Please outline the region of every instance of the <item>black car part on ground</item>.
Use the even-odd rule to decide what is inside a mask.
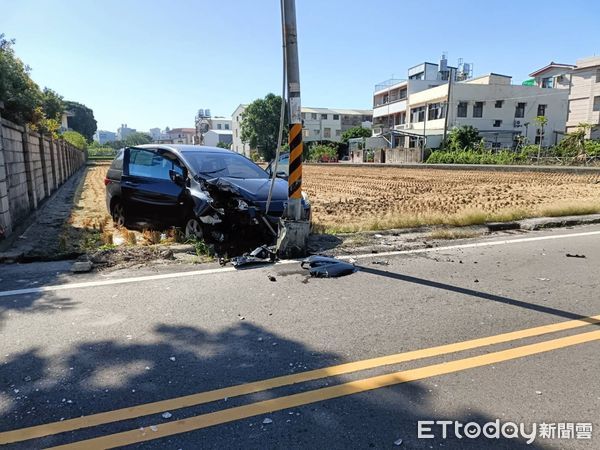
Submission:
[[[301,268],[308,269],[311,276],[319,278],[330,278],[344,276],[353,273],[357,270],[355,265],[335,258],[318,255],[312,255],[301,262]]]
[[[261,245],[251,252],[231,259],[232,265],[236,268],[243,266],[260,264],[271,263],[275,262],[277,258],[275,249],[266,245]]]

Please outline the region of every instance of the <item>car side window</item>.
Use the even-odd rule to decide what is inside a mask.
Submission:
[[[170,180],[169,170],[173,170],[179,174],[183,174],[183,168],[175,161],[162,156],[152,151],[141,149],[130,149],[129,162],[129,175],[150,178],[166,180]]]

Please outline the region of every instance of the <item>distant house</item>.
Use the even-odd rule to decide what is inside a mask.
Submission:
[[[194,144],[194,137],[196,133],[196,128],[175,128],[166,132],[166,133],[173,144]]]
[[[566,132],[571,132],[576,131],[580,123],[587,123],[592,125],[592,129],[588,133],[588,138],[595,139],[600,139],[600,57],[591,57],[583,59],[577,61],[571,76],[571,87],[569,95],[568,116],[566,127]]]
[[[231,149],[233,138],[232,130],[210,130],[203,134],[203,145],[207,146],[216,147],[220,143],[229,145]]]
[[[250,157],[250,146],[248,143],[244,143],[241,138],[241,123],[243,118],[243,114],[247,106],[244,104],[240,104],[232,114],[232,131],[233,135],[232,138],[233,140],[231,149],[236,152],[242,154],[247,157]]]

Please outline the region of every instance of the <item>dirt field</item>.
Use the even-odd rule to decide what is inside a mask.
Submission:
[[[589,213],[600,211],[600,176],[555,173],[471,171],[389,168],[329,166],[311,166],[303,167],[303,189],[309,194],[313,207],[313,216],[315,224],[330,231],[354,231],[416,226],[430,224],[468,225],[496,220],[513,220],[525,217]]]
[[[553,173],[472,171],[418,169],[345,167],[341,165],[321,166],[304,166],[303,189],[309,194],[313,208],[313,221],[317,230],[338,231],[371,230],[432,224],[466,225],[481,223],[490,220],[509,220],[544,215],[561,215],[600,212],[600,176]],[[105,206],[103,181],[108,165],[90,167],[71,218],[71,226],[95,231],[94,236],[113,233],[112,223]]]

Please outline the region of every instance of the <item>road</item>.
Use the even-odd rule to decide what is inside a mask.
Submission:
[[[380,448],[599,448],[600,434],[600,310],[598,270],[600,266],[600,225],[449,242],[442,247],[357,257],[358,272],[340,279],[309,279],[296,261],[244,271],[203,265],[183,268],[176,273],[155,269],[75,276],[68,274],[66,262],[0,266],[0,442],[10,448],[105,448],[116,447],[153,449]],[[496,420],[524,425],[527,432],[537,425],[537,437],[528,445],[525,437],[469,438],[449,427],[445,440],[440,425],[430,425],[432,438],[419,438],[418,421],[457,421],[482,425]],[[545,424],[554,424],[555,438],[544,437]]]

